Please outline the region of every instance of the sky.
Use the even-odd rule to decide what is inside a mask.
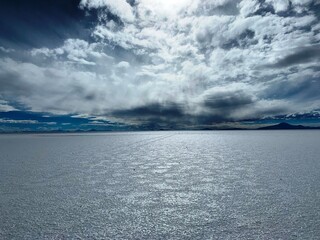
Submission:
[[[0,131],[115,130],[198,129],[210,129],[230,127],[250,127],[284,121],[307,125],[320,125],[320,0],[45,0],[2,0],[0,11]]]

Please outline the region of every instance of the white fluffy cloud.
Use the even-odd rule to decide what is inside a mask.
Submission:
[[[124,0],[81,0],[80,5],[80,7],[85,8],[91,9],[94,8],[106,8],[111,12],[119,17],[123,20],[129,22],[133,21],[134,20],[134,16],[130,5]]]
[[[1,100],[0,98],[0,112],[4,112],[15,111],[16,109],[14,107],[10,106],[8,102],[4,100]]]
[[[272,4],[274,8],[276,13],[285,11],[289,8],[290,4],[289,0],[267,0],[267,2]]]

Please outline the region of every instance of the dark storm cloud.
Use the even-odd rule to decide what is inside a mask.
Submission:
[[[254,107],[255,103],[253,96],[241,90],[230,91],[224,90],[226,91],[215,92],[207,94],[204,96],[201,106],[202,104],[203,111],[196,116],[196,122],[203,125],[215,123],[220,122],[230,122],[238,120],[242,118],[242,111],[247,108]]]
[[[200,112],[193,114],[190,112],[188,106],[183,104],[169,103],[154,103],[129,109],[115,111],[111,114],[114,117],[128,120],[128,122],[142,124],[155,127],[158,123],[160,127],[171,128],[177,127],[181,129],[186,129],[191,127],[200,126],[216,123],[232,121],[237,120],[236,114],[249,105],[254,105],[254,101],[251,96],[242,91],[238,91],[234,92],[231,91],[227,92],[219,92],[212,94],[207,94],[201,102],[196,104],[201,107]]]
[[[209,108],[216,109],[232,109],[248,105],[249,104],[253,103],[253,101],[252,96],[249,95],[242,91],[238,91],[234,92],[224,92],[216,93],[211,96],[207,96],[207,98],[204,102],[204,106]]]
[[[127,123],[136,125],[140,129],[181,129],[185,128],[186,124],[190,123],[190,119],[187,118],[187,114],[183,111],[183,106],[173,103],[167,103],[165,104],[157,103],[146,104],[146,105],[123,110],[117,110],[112,112],[111,115],[116,118],[122,119],[126,119]]]
[[[24,81],[23,77],[19,71],[11,70],[11,71],[8,69],[0,65],[0,96],[3,96],[12,101],[14,98],[23,96],[26,97],[31,95],[34,91],[34,87],[32,83]]]
[[[320,60],[320,44],[308,47],[304,47],[300,49],[297,49],[296,52],[285,57],[276,63],[269,66],[269,67],[273,67],[280,68],[292,66],[294,65],[307,63]]]
[[[29,91],[26,91],[27,89],[25,85],[20,83],[18,80],[20,76],[19,75],[18,73],[8,72],[1,72],[0,75],[0,82],[1,88],[0,90],[1,94],[7,95],[5,94],[11,95],[12,93],[19,94],[19,95],[24,93],[28,94]]]
[[[316,100],[319,96],[320,82],[319,78],[316,78],[309,75],[304,78],[293,79],[289,79],[281,81],[269,86],[263,93],[262,97],[276,99],[295,99],[302,102],[308,100]]]
[[[90,17],[85,18],[85,12],[80,10],[78,7],[80,0],[2,0],[0,10],[0,45],[9,48],[51,47],[58,46],[67,38],[73,37],[88,38],[90,35],[89,27],[93,27]]]
[[[155,119],[159,118],[160,119],[164,117],[166,118],[173,119],[181,118],[185,116],[182,106],[175,103],[168,103],[164,104],[156,103],[151,103],[153,104],[149,104],[142,106],[136,107],[131,109],[121,110],[114,111],[112,114],[113,116],[118,117],[133,118],[142,120],[145,119]]]

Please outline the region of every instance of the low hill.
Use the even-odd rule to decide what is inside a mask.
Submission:
[[[320,129],[319,127],[309,127],[301,125],[294,125],[287,123],[283,122],[278,124],[265,127],[258,128],[258,130],[283,130],[300,129]]]

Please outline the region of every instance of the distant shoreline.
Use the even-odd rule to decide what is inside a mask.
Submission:
[[[73,131],[62,131],[64,130],[58,131],[26,131],[4,132],[0,132],[0,134],[66,134],[99,133],[114,133],[137,132],[151,132],[162,131],[160,132],[168,131],[166,132],[175,131],[261,131],[288,130],[320,130],[320,127],[311,127],[300,125],[294,125],[286,123],[279,123],[279,124],[267,126],[266,127],[254,128],[215,128],[209,129],[211,128],[197,129],[148,129],[126,130],[91,130],[87,131],[83,130]]]

